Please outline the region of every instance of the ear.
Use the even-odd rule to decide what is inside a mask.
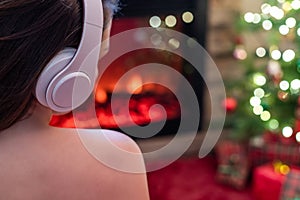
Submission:
[[[106,25],[104,31],[103,29],[102,40],[100,54],[100,59],[105,55],[106,55],[109,50],[109,40],[111,29],[112,23],[112,19],[110,19],[108,23]]]

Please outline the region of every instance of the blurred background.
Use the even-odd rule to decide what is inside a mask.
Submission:
[[[121,56],[110,65],[96,86],[94,97],[76,111],[80,119],[75,125],[85,128],[105,128],[117,130],[129,134],[123,128],[130,132],[138,125],[145,126],[150,123],[159,125],[161,121],[166,120],[165,124],[158,134],[150,138],[143,138],[143,134],[134,137],[144,153],[154,151],[168,144],[176,134],[182,118],[189,120],[194,109],[194,105],[186,105],[183,109],[175,94],[185,92],[180,81],[171,76],[163,75],[160,71],[150,70],[143,74],[134,74],[126,77],[116,88],[116,84],[124,74],[135,67],[146,63],[157,62],[170,66],[188,80],[194,90],[197,97],[201,116],[196,137],[190,147],[177,161],[162,169],[148,173],[150,195],[152,200],[173,200],[181,199],[192,200],[243,199],[274,200],[300,199],[300,97],[300,0],[241,0],[237,1],[227,0],[154,0],[150,1],[134,0],[121,0],[121,9],[113,21],[112,36],[127,30],[142,27],[151,27],[162,32],[161,28],[168,28],[185,34],[190,38],[184,41],[191,50],[195,41],[204,47],[218,68],[224,81],[226,93],[218,108],[227,112],[223,132],[212,152],[202,160],[198,156],[199,149],[204,139],[211,115],[211,102],[206,85],[201,76],[186,60],[163,49],[167,48],[180,49],[182,42],[170,36],[167,40],[160,34],[148,35],[142,32],[136,34],[136,42],[149,42],[158,47],[157,49],[136,50]],[[51,123],[53,126],[74,127],[73,115],[70,113],[63,116],[53,116]],[[218,76],[204,63],[200,71],[212,81]],[[149,115],[150,108],[155,104],[163,105],[164,111],[152,109]],[[168,87],[148,82],[159,82],[163,79]],[[129,108],[123,107],[128,98],[130,99]],[[160,162],[165,158],[157,157],[152,162]],[[222,93],[219,87],[208,89]],[[111,104],[117,105],[116,111],[112,112]],[[117,93],[116,98],[112,99],[112,92]],[[96,117],[92,114],[96,107]]]

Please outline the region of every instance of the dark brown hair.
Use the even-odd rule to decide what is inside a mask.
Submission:
[[[25,116],[35,101],[33,92],[39,74],[53,56],[65,47],[77,47],[80,40],[81,34],[82,15],[80,1],[76,0],[6,0],[0,2],[0,131],[7,128]],[[114,0],[103,0],[106,19],[111,17],[117,7],[117,2]]]

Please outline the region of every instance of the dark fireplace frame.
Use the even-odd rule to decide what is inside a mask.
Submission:
[[[171,14],[176,15],[180,14],[186,11],[190,11],[194,13],[195,18],[194,22],[189,24],[185,24],[185,27],[183,28],[184,32],[191,37],[196,38],[199,43],[205,48],[206,34],[207,20],[208,0],[157,0],[120,0],[121,6],[121,11],[114,18],[131,17],[143,17],[157,15],[167,15]]]
[[[121,4],[121,9],[119,13],[115,16],[115,20],[125,18],[146,17],[150,17],[155,15],[160,16],[164,16],[171,15],[178,16],[182,14],[183,12],[188,11],[192,12],[194,15],[194,21],[188,24],[183,22],[182,32],[190,37],[194,38],[204,49],[206,46],[206,37],[208,9],[208,0],[142,0],[120,0]],[[194,69],[194,73],[188,74],[182,74],[188,79],[194,90],[197,96],[199,104],[200,112],[201,119],[199,123],[199,130],[203,129],[203,121],[204,109],[203,109],[205,85],[201,75]],[[170,135],[176,132],[181,119],[176,119],[174,120],[168,120],[164,127],[156,136],[165,135]],[[203,76],[205,73],[205,69],[204,66],[201,72]],[[130,128],[127,127],[126,130],[130,132]],[[131,128],[134,130],[134,127]]]

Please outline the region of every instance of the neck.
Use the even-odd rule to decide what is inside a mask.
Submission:
[[[28,117],[23,120],[22,120],[17,123],[16,124],[17,127],[25,127],[33,129],[36,128],[46,128],[49,126],[48,124],[52,114],[52,112],[50,109],[43,106],[37,103],[36,104],[33,108],[32,111]]]
[[[52,113],[52,111],[50,109],[43,106],[37,103],[36,102],[36,106],[35,106],[31,115],[29,118],[29,120],[33,120],[37,123],[41,124],[45,124],[48,125],[48,123],[51,117]]]

